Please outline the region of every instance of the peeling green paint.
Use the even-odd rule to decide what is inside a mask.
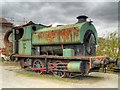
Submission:
[[[33,35],[32,38],[32,43],[33,45],[37,45],[52,44],[65,44],[72,43],[70,44],[75,43],[83,43],[84,37],[85,34],[87,30],[90,30],[94,32],[95,34],[96,39],[97,37],[97,32],[94,26],[91,24],[87,22],[83,22],[85,23],[78,23],[69,25],[54,27],[46,28],[37,30]],[[97,38],[96,41],[98,41]]]

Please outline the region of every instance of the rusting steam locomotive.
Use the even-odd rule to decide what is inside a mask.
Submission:
[[[30,68],[40,73],[40,74],[44,73],[48,73],[52,72],[54,76],[65,77],[73,77],[79,75],[87,75],[89,72],[98,71],[101,67],[113,61],[111,59],[104,56],[95,56],[96,52],[96,46],[98,42],[98,38],[96,29],[92,23],[92,21],[89,21],[85,20],[89,17],[82,15],[84,16],[79,16],[77,17],[78,21],[77,23],[68,25],[61,25],[54,27],[47,26],[40,24],[36,24],[32,22],[30,22],[24,25],[16,27],[13,28],[13,53],[10,58],[19,61],[22,68]]]

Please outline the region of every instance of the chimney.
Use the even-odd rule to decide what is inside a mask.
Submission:
[[[82,23],[87,21],[86,20],[88,17],[84,15],[76,17],[78,19],[78,23]]]

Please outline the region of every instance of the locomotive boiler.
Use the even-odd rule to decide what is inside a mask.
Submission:
[[[89,21],[85,20],[89,17],[82,15],[84,16],[79,16],[77,17],[78,21],[77,23],[68,25],[61,25],[54,27],[44,25],[40,24],[36,24],[32,22],[30,22],[24,25],[16,27],[13,28],[13,53],[10,58],[16,60],[20,61],[20,64],[22,68],[29,68],[38,72],[41,74],[44,73],[48,73],[52,72],[54,76],[65,77],[73,77],[77,75],[86,75],[90,72],[95,71],[99,71],[100,67],[108,63],[112,62],[112,60],[104,56],[95,56],[96,54],[96,46],[98,42],[98,38],[96,29],[92,23],[92,21]]]

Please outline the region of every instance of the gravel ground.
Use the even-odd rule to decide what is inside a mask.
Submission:
[[[51,77],[51,79],[43,79],[45,78],[39,79],[41,78],[28,77],[24,75],[17,74],[16,71],[20,71],[23,70],[18,67],[12,66],[1,66],[0,64],[0,84],[1,88],[118,88],[118,75],[116,74],[100,73],[98,72],[94,73],[90,73],[89,76],[85,77],[81,79],[78,79],[74,78],[74,83],[72,83],[73,78],[71,81],[69,79],[68,82],[60,80],[55,79],[54,81]],[[76,79],[76,83],[75,81]]]

